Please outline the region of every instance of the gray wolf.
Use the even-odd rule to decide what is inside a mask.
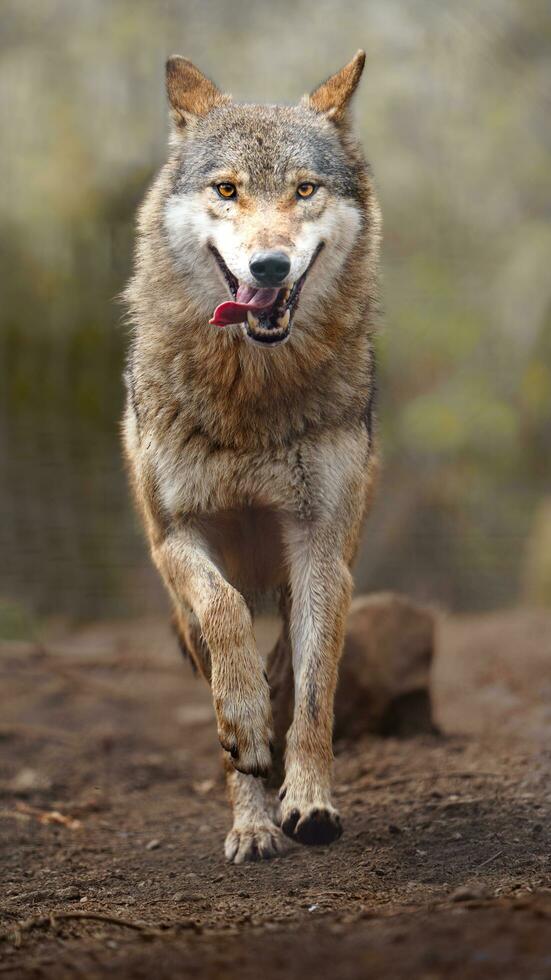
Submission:
[[[180,643],[211,687],[233,811],[233,826],[226,839],[225,856],[236,863],[280,854],[286,836],[302,844],[326,844],[341,836],[341,820],[331,798],[333,701],[352,586],[351,567],[378,470],[374,418],[375,367],[373,337],[377,313],[377,279],[380,215],[371,176],[352,124],[350,104],[366,59],[360,51],[353,60],[294,106],[239,105],[183,57],[169,58],[166,77],[171,117],[170,155],[140,208],[134,273],[125,295],[133,327],[126,377],[128,395],[123,424],[124,448],[134,495],[156,565],[171,597]],[[258,652],[252,625],[260,600],[276,595],[282,618],[281,637],[265,665]],[[284,769],[277,816],[269,803],[264,779],[281,759]]]

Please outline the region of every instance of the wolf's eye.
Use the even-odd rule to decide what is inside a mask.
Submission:
[[[303,198],[308,198],[312,196],[315,192],[317,190],[317,186],[311,182],[301,182],[297,187],[296,193],[298,197]]]
[[[222,182],[214,186],[219,195],[219,196],[225,199],[228,199],[236,197],[237,193],[236,187],[233,183],[227,182]]]

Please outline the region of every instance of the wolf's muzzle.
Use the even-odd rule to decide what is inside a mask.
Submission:
[[[255,253],[252,257],[249,263],[249,268],[256,281],[262,286],[276,286],[283,282],[289,274],[291,267],[291,261],[287,254],[281,251],[267,251]]]

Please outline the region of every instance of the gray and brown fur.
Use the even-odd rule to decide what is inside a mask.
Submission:
[[[380,217],[369,171],[351,124],[349,102],[361,75],[364,57],[360,51],[352,62],[294,107],[237,105],[185,59],[174,57],[167,64],[167,87],[172,117],[171,154],[140,209],[135,271],[125,295],[134,327],[128,361],[124,446],[134,494],[156,565],[171,595],[180,642],[211,685],[235,822],[226,840],[226,857],[237,862],[279,854],[285,835],[305,844],[328,843],[341,834],[340,818],[331,800],[333,698],[352,588],[350,568],[373,489],[377,466],[372,416],[375,378],[373,349]],[[238,325],[221,329],[207,323],[214,307],[229,297],[227,284],[209,248],[213,242],[236,278],[255,248],[283,248],[304,264],[317,244],[324,245],[307,277],[287,343],[269,351],[249,342]],[[279,593],[283,632],[265,671],[252,631],[256,598]],[[271,771],[273,750],[285,763],[278,821],[268,804],[262,779]],[[313,175],[320,183],[315,198],[304,207],[296,201],[293,183]],[[215,196],[213,180],[233,180],[240,196],[230,209]],[[293,662],[294,682],[289,684],[289,663]]]

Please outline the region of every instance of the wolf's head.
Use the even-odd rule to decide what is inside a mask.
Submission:
[[[247,339],[267,347],[286,342],[294,319],[298,326],[314,321],[319,310],[343,296],[343,270],[353,251],[359,247],[366,214],[367,168],[351,130],[348,106],[362,73],[365,57],[360,51],[349,64],[292,107],[237,105],[186,59],[172,56],[167,63],[167,88],[173,124],[172,136],[171,191],[165,203],[163,220],[174,264],[201,315],[220,327],[238,323]]]

